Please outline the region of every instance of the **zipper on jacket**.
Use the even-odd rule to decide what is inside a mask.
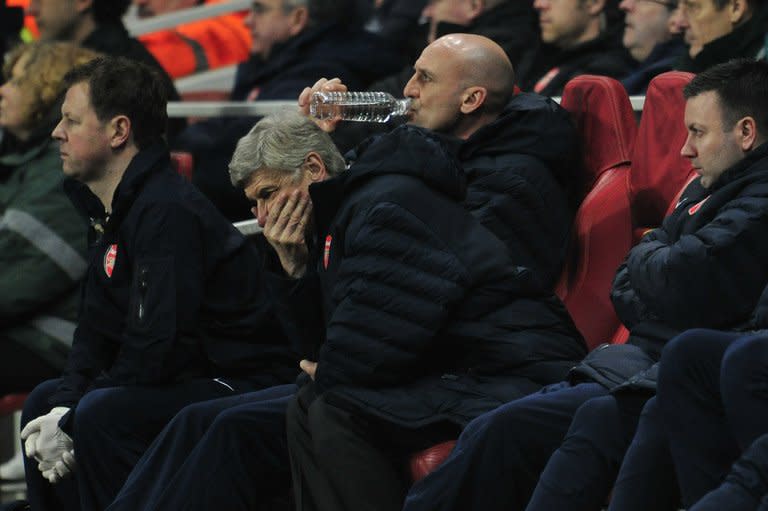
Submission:
[[[148,287],[148,276],[149,272],[147,267],[143,266],[139,267],[138,276],[138,291],[137,320],[139,323],[143,322],[145,315],[145,304]]]

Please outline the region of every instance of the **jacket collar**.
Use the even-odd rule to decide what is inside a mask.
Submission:
[[[346,172],[322,182],[311,185],[309,189],[313,204],[314,220],[318,235],[324,235],[345,198],[375,177],[387,175],[406,175],[421,180],[427,186],[458,201],[463,199],[466,193],[466,182],[463,170],[453,154],[456,148],[450,139],[438,136],[431,131],[407,125],[403,125],[384,135],[373,138],[360,148],[355,162]]]
[[[751,167],[756,163],[768,157],[768,142],[762,144],[749,153],[741,160],[722,173],[709,188],[710,194],[741,178],[750,173]],[[767,170],[763,168],[754,170]]]
[[[117,229],[124,219],[148,178],[153,174],[169,165],[170,157],[166,145],[159,143],[141,151],[132,159],[115,191],[112,203],[112,213],[108,218],[101,202],[90,190],[87,186],[71,178],[65,179],[64,188],[74,206],[86,217],[89,218],[92,225],[103,224],[105,231],[112,231]]]

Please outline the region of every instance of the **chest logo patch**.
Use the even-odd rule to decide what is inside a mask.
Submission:
[[[551,69],[535,84],[534,88],[534,92],[539,93],[547,87],[554,78],[558,75],[560,71],[559,66]]]
[[[111,244],[108,248],[104,255],[103,264],[104,270],[107,277],[111,278],[114,268],[116,262],[117,252],[117,244]]]
[[[325,240],[323,261],[324,269],[327,269],[329,264],[331,246],[332,244],[332,237],[329,233]]]
[[[707,197],[702,200],[696,204],[689,208],[688,212],[690,216],[692,216],[698,212],[701,207],[706,201],[709,197]]]

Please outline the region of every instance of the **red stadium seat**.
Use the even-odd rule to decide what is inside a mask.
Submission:
[[[632,157],[632,167],[630,173],[630,192],[636,241],[647,229],[659,226],[674,199],[682,188],[695,174],[689,161],[680,155],[680,151],[685,141],[687,134],[684,125],[684,116],[685,102],[681,90],[694,76],[690,73],[673,71],[659,75],[652,80],[648,88],[637,137]]]
[[[561,104],[572,113],[582,137],[585,173],[589,191],[578,210],[574,222],[570,252],[556,290],[590,348],[610,340],[620,325],[610,300],[610,289],[615,272],[632,246],[632,228],[628,184],[630,156],[637,129],[633,110],[625,89],[618,81],[606,77],[583,75],[573,79],[566,85]]]
[[[450,454],[457,441],[446,441],[419,452],[413,455],[410,461],[410,471],[412,479],[414,483],[425,477],[439,466]]]
[[[21,394],[8,394],[0,397],[0,416],[9,415],[19,410],[21,410],[27,397],[27,394],[23,393]]]
[[[192,180],[194,167],[194,160],[192,154],[190,153],[178,151],[173,151],[171,154],[171,163],[176,172],[190,181]]]

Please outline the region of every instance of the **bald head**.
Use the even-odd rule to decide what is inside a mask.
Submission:
[[[514,69],[508,57],[503,49],[491,39],[480,35],[459,33],[446,35],[434,41],[430,46],[436,49],[441,49],[457,68],[463,88],[475,86],[484,88],[488,91],[484,106],[491,112],[500,112],[512,97],[515,79]]]
[[[451,34],[438,39],[425,48],[414,65],[414,74],[404,88],[404,95],[412,99],[409,122],[414,125],[466,139],[479,128],[497,119],[513,94],[514,80],[513,68],[503,49],[486,37],[467,34]]]

